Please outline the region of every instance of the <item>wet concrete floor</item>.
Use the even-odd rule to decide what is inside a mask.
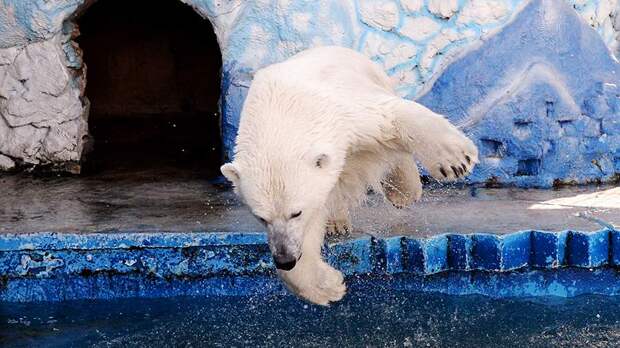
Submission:
[[[0,233],[61,232],[81,233],[122,231],[127,232],[218,232],[235,231],[250,232],[261,231],[262,227],[240,203],[228,187],[211,182],[193,173],[152,171],[110,172],[86,176],[55,176],[39,177],[27,174],[0,175]],[[553,190],[521,189],[455,188],[441,187],[427,190],[422,200],[410,208],[399,210],[384,202],[381,196],[371,195],[368,203],[353,212],[353,236],[368,234],[380,236],[399,235],[428,236],[447,232],[458,233],[486,232],[500,234],[529,229],[558,231],[568,229],[587,231],[597,230],[609,225],[620,226],[620,188],[609,186],[585,186]]]

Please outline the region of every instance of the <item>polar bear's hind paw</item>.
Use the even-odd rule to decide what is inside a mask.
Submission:
[[[326,227],[326,235],[336,237],[339,236],[346,236],[350,234],[351,228],[350,222],[346,219],[339,220],[328,220]]]

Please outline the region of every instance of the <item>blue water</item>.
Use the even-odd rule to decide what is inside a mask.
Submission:
[[[351,293],[341,302],[326,308],[309,305],[291,296],[145,299],[130,299],[110,301],[74,301],[59,303],[15,304],[0,303],[0,347],[68,347],[72,346],[117,347],[137,346],[158,347],[298,346],[345,347],[373,346],[380,347],[438,347],[443,346],[472,347],[540,347],[571,346],[603,347],[620,345],[620,297],[590,295],[567,299],[543,297],[528,299],[493,299],[481,296],[453,296],[437,294],[387,291],[379,289]]]

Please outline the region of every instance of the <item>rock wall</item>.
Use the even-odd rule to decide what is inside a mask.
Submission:
[[[497,182],[515,184],[522,186],[550,186],[556,183],[576,183],[611,180],[620,170],[620,65],[609,53],[603,41],[564,3],[542,0],[534,0],[509,24],[478,47],[455,61],[440,74],[430,90],[418,100],[431,108],[446,115],[455,123],[461,126],[479,145],[482,164],[470,179],[478,182]]]
[[[620,2],[616,0],[329,0],[306,1],[288,0],[181,0],[193,8],[213,25],[222,53],[222,127],[224,147],[230,156],[239,119],[239,112],[254,72],[261,67],[284,59],[305,48],[321,45],[339,45],[357,49],[382,65],[387,72],[400,82],[398,90],[402,96],[413,99],[428,95],[450,66],[504,30],[533,1],[555,7],[569,8],[579,15],[586,31],[599,34],[583,36],[596,43],[597,55],[606,54],[612,62],[605,66],[615,70],[612,52],[618,52],[618,43]],[[73,32],[72,18],[87,10],[94,0],[0,0],[0,168],[12,167],[12,162],[35,164],[74,162],[81,158],[82,138],[86,135],[88,103],[81,93],[84,89],[83,66],[79,49],[71,39]],[[483,164],[471,180],[478,182],[495,181],[528,186],[548,186],[552,180],[581,182],[612,179],[618,169],[607,163],[601,171],[591,171],[585,165],[561,172],[526,160],[532,159],[520,153],[525,147],[509,149],[517,159],[516,170],[510,174],[530,173],[530,179],[516,180],[493,171],[490,163]],[[615,104],[612,76],[590,76],[586,80],[596,82],[606,96],[596,103]],[[532,145],[542,138],[521,139],[524,133],[517,127],[501,135]],[[591,114],[588,119],[603,119],[595,107],[576,105],[579,110],[575,115]],[[616,155],[613,146],[596,149],[597,154],[604,153],[613,165]],[[579,144],[585,138],[592,138],[586,126],[575,128]],[[607,124],[613,124],[618,116],[616,108],[607,107]],[[482,124],[497,124],[506,121],[490,114]],[[442,101],[450,103],[462,96],[455,92],[452,98],[442,94]],[[485,147],[475,127],[467,132]],[[540,132],[556,132],[548,123],[540,127]],[[519,58],[520,52],[504,51],[508,57]],[[591,150],[583,146],[570,148],[583,153]],[[532,38],[541,28],[531,27]],[[562,23],[549,17],[549,23]],[[436,105],[426,96],[429,106]],[[589,161],[585,156],[578,161]]]
[[[78,71],[72,69],[62,48],[69,44],[67,35],[58,34],[52,38],[23,46],[17,46],[0,50],[0,117],[0,153],[2,157],[0,168],[8,169],[14,166],[13,159],[35,164],[42,163],[67,163],[79,161],[83,138],[87,133],[87,119],[88,111],[87,102],[81,98],[84,84]]]

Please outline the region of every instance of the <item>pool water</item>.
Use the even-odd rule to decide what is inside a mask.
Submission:
[[[369,288],[349,293],[343,301],[326,308],[307,304],[289,295],[250,297],[220,297],[145,299],[129,299],[109,301],[75,301],[54,303],[16,304],[0,303],[0,347],[37,347],[102,346],[109,347],[146,346],[150,347],[179,346],[189,347],[270,346],[397,347],[480,346],[497,347],[528,346],[535,347],[568,346],[608,347],[620,345],[620,297],[590,295],[571,298],[540,297],[525,299],[496,299],[480,296],[456,296]]]

